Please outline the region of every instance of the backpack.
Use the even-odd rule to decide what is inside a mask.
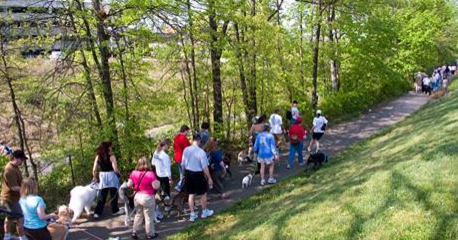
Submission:
[[[292,120],[293,116],[292,117],[292,112],[289,110],[287,110],[286,113],[286,119],[288,120]]]
[[[325,131],[326,129],[326,125],[328,124],[323,124],[321,128],[321,131]]]
[[[296,145],[300,143],[299,136],[295,134],[291,135],[290,134],[289,140],[291,144]]]

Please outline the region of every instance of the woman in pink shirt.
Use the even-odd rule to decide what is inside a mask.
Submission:
[[[134,239],[138,239],[137,233],[144,218],[145,220],[145,224],[146,238],[149,239],[157,238],[159,236],[155,231],[154,225],[155,207],[155,191],[160,187],[160,183],[157,179],[149,164],[149,162],[146,157],[139,158],[139,160],[135,170],[131,173],[127,185],[132,188],[133,188],[135,192],[134,196],[134,200],[136,211],[134,222],[132,237]]]

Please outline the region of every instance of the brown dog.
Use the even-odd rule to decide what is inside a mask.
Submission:
[[[188,200],[189,194],[185,193],[184,191],[180,191],[174,196],[173,196],[171,204],[171,208],[177,210],[177,217],[180,217],[182,213],[186,214],[185,208],[185,204],[186,204]]]
[[[48,226],[47,227],[51,235],[53,240],[66,240],[72,220],[74,211],[67,206],[64,205],[59,207],[58,212],[58,218],[55,223],[48,224]]]

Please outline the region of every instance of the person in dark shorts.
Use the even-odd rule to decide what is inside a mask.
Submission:
[[[326,126],[328,122],[328,121],[323,115],[322,117],[322,112],[321,110],[317,110],[316,116],[313,121],[313,126],[311,130],[312,134],[312,140],[309,145],[307,150],[310,152],[312,147],[315,142],[316,144],[316,152],[318,152],[320,148],[319,143],[319,141],[324,134]]]
[[[2,206],[8,211],[14,214],[6,218],[4,224],[4,239],[10,239],[12,238],[10,230],[12,222],[16,222],[16,229],[20,240],[26,240],[26,238],[23,226],[23,220],[21,207],[19,203],[22,178],[22,174],[19,168],[27,158],[24,153],[24,152],[20,150],[15,150],[10,156],[10,161],[5,167],[3,171],[2,180],[2,188],[0,198]]]
[[[207,191],[213,187],[213,183],[208,167],[208,161],[206,153],[199,146],[201,139],[200,134],[193,135],[193,141],[192,145],[188,147],[184,150],[181,164],[185,177],[184,189],[189,195],[188,201],[189,203],[189,208],[191,212],[190,217],[190,221],[195,221],[199,216],[195,213],[194,204],[195,197],[196,195],[201,197],[202,211],[201,217],[204,218],[209,217],[213,215],[213,210],[207,209]]]

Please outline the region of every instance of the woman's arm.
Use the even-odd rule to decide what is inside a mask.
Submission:
[[[47,214],[46,215],[44,206],[38,206],[37,211],[38,216],[41,220],[56,219],[57,217],[54,213],[52,214]]]
[[[93,179],[96,180],[97,178],[97,173],[98,161],[98,157],[97,155],[94,161],[92,173],[93,173]]]
[[[120,174],[120,172],[117,165],[117,161],[115,156],[110,156],[110,160],[112,164],[112,166],[114,170],[114,172]]]
[[[152,187],[156,190],[160,188],[160,183],[156,178],[152,183]]]
[[[130,178],[127,183],[127,187],[132,188],[134,187],[134,184],[132,180]]]

